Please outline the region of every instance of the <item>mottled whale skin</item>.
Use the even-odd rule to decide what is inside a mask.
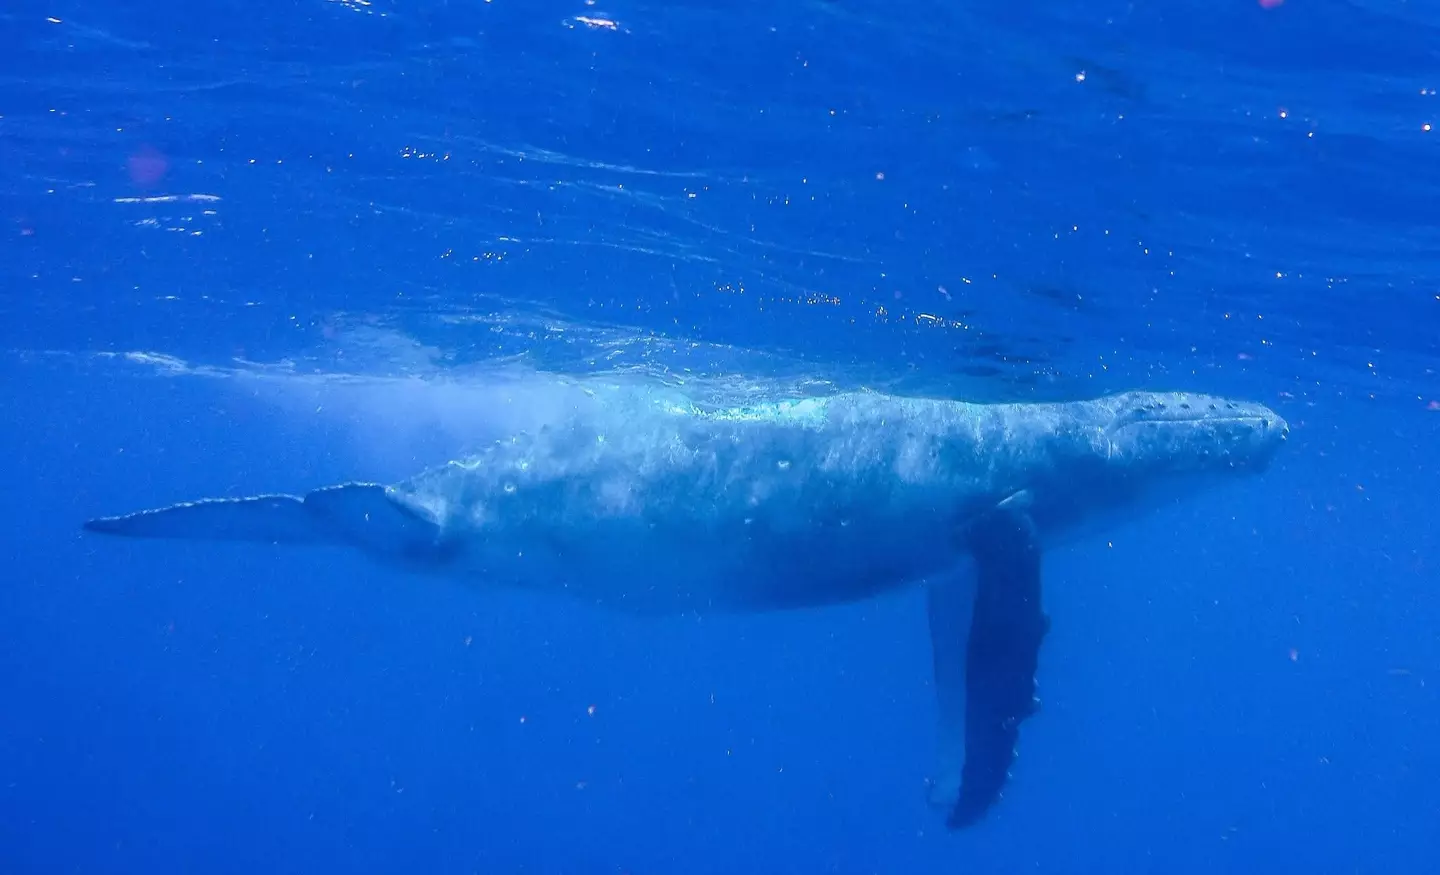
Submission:
[[[1000,797],[1019,724],[1033,712],[1035,659],[1049,622],[1039,607],[1041,552],[1084,531],[1123,521],[1153,506],[1264,470],[1289,431],[1282,417],[1263,405],[1207,395],[1136,392],[1058,403],[970,403],[863,391],[726,406],[701,405],[671,387],[596,382],[584,388],[584,401],[537,428],[393,485],[350,483],[292,496],[209,499],[86,522],[89,531],[129,536],[352,547],[383,563],[485,586],[511,586],[557,593],[611,608],[647,614],[705,611],[756,612],[851,602],[910,585],[927,584],[940,718],[940,760],[931,798],[951,809],[950,826],[970,826]]]

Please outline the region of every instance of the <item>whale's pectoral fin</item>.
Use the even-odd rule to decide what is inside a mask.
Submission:
[[[947,825],[956,830],[975,824],[999,798],[1013,760],[1020,724],[1036,710],[1035,679],[1039,648],[1050,624],[1041,606],[1041,550],[1034,525],[1020,502],[1006,503],[969,526],[965,534],[975,562],[975,586],[966,637],[962,609],[955,592],[932,586],[929,606],[941,724],[940,769],[931,798],[943,793],[951,806]],[[956,780],[953,750],[963,742],[963,765]],[[966,638],[963,648],[957,641]]]
[[[371,484],[346,484],[316,490],[304,496],[268,495],[234,499],[208,499],[114,517],[94,519],[84,523],[85,530],[128,537],[312,545],[361,545],[381,550],[399,551],[434,543],[438,528],[389,498],[383,486]]]
[[[930,804],[947,810],[952,809],[960,792],[965,754],[966,679],[967,647],[974,603],[973,581],[967,577],[935,580],[927,586],[928,612],[933,660],[933,677],[937,709],[937,761],[929,789]]]

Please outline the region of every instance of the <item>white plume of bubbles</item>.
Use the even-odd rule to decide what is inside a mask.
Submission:
[[[467,455],[495,441],[563,425],[576,417],[603,416],[607,388],[643,385],[647,393],[677,405],[724,406],[755,400],[830,394],[840,387],[803,363],[767,353],[673,338],[605,325],[572,322],[524,309],[482,313],[449,313],[431,317],[423,338],[392,319],[338,316],[327,322],[323,344],[282,360],[266,362],[237,359],[221,364],[191,363],[157,353],[131,352],[119,357],[161,375],[215,380],[236,398],[278,412],[297,435],[316,430],[380,476],[402,477],[420,467]]]

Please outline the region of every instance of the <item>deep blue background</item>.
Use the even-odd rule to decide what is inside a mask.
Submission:
[[[283,3],[17,4],[0,11],[0,448],[7,499],[0,507],[7,583],[0,590],[0,872],[997,872],[1430,871],[1440,847],[1440,624],[1434,515],[1440,435],[1440,161],[1440,10],[1412,2],[874,3],[293,2]],[[1291,447],[1261,482],[1174,508],[1049,559],[1052,634],[1042,658],[1043,714],[1027,725],[1012,791],[982,829],[952,837],[923,802],[933,718],[919,594],[808,614],[640,622],[564,604],[387,575],[348,555],[82,540],[80,519],[206,495],[293,491],[351,478],[396,478],[464,448],[465,367],[519,353],[531,364],[577,372],[624,366],[795,374],[964,397],[1064,398],[1129,387],[1231,392],[1274,404],[1292,423]],[[336,373],[418,378],[369,395],[334,384]],[[618,30],[588,28],[575,15],[614,18]]]

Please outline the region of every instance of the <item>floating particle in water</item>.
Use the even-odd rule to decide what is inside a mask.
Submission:
[[[127,168],[131,181],[137,185],[147,187],[154,185],[162,180],[168,172],[169,162],[165,155],[149,145],[141,147],[127,158]]]

